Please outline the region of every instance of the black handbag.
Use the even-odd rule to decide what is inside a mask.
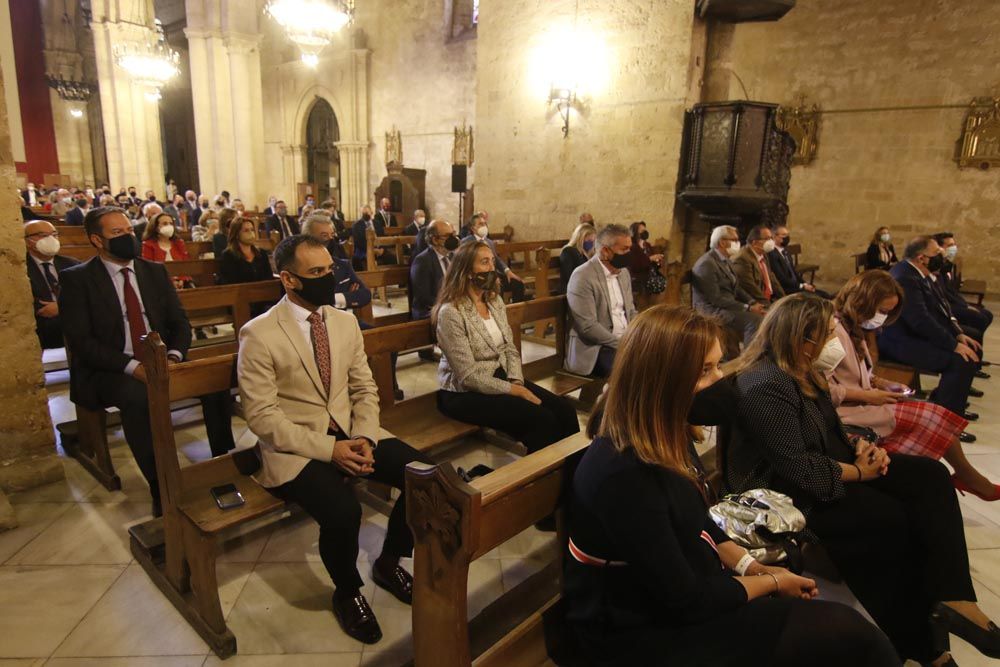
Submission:
[[[645,286],[645,292],[652,294],[659,294],[665,291],[667,283],[666,278],[659,272],[659,267],[655,265],[651,265]]]

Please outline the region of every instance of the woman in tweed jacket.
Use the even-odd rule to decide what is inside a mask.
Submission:
[[[439,368],[438,408],[443,414],[458,421],[496,429],[523,443],[530,453],[580,431],[576,410],[568,401],[524,379],[518,350],[506,316],[505,306],[497,291],[498,281],[492,250],[483,242],[465,241],[454,254],[432,313],[432,321],[436,327],[437,343],[443,353]]]

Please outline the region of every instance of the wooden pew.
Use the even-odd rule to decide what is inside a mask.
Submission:
[[[808,274],[809,277],[807,282],[812,283],[814,282],[815,273],[819,270],[819,265],[813,264],[800,264],[799,257],[802,251],[801,244],[789,244],[787,251],[797,272],[804,277]]]
[[[860,274],[866,270],[867,253],[862,252],[851,255],[854,261],[854,266],[855,274]]]
[[[561,614],[558,575],[567,540],[562,506],[575,465],[590,441],[582,434],[577,434],[465,484],[448,463],[432,466],[417,462],[406,468],[407,521],[415,537],[414,568],[414,589],[412,613],[414,660],[415,667],[497,667],[551,664],[546,648],[546,625],[558,626]],[[559,552],[555,562],[498,599],[471,622],[468,618],[467,589],[470,563],[554,512],[557,516]],[[513,622],[509,618],[520,611]]]
[[[398,265],[408,265],[411,259],[406,247],[413,245],[416,241],[416,236],[388,235],[380,237],[375,235],[374,230],[369,229],[366,234],[367,242],[367,248],[366,265],[369,271],[376,270],[378,266],[375,251],[379,247],[394,251]]]

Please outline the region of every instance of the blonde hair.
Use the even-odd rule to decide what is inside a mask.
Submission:
[[[805,363],[803,348],[808,339],[817,344],[816,355],[827,338],[829,323],[834,314],[833,302],[805,292],[800,292],[783,298],[771,306],[763,320],[754,338],[739,357],[728,364],[725,370],[727,375],[739,374],[765,357],[770,357],[780,369],[794,378],[804,395],[814,399],[818,396],[817,388],[827,392],[828,386],[823,374],[815,369],[811,363]]]
[[[575,228],[565,248],[574,247],[586,257],[591,257],[595,251],[597,231],[593,225],[588,223],[580,223]],[[583,246],[585,239],[592,234],[595,239],[595,243],[590,251],[586,251]]]
[[[662,304],[645,310],[630,325],[620,343],[606,393],[595,408],[588,430],[590,434],[608,437],[619,452],[631,449],[642,462],[666,468],[695,481],[690,454],[690,440],[699,438],[700,430],[690,425],[687,419],[706,358],[720,338],[721,328],[715,319],[686,307]]]

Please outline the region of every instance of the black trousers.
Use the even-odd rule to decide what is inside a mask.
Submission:
[[[640,626],[621,631],[608,632],[606,627],[575,627],[578,646],[582,649],[573,664],[607,667],[666,666],[703,667],[746,667],[760,665],[770,667],[844,667],[899,667],[901,663],[887,637],[857,612],[843,604],[828,601],[762,597],[753,600],[734,610],[718,614],[710,619],[685,624]]]
[[[504,275],[500,275],[500,279],[501,293],[509,291],[511,292],[511,303],[518,303],[526,301],[525,290],[525,286],[523,282],[515,280],[510,280]]]
[[[154,455],[146,388],[145,384],[125,374],[101,373],[95,376],[99,402],[106,407],[117,407],[120,412],[124,436],[139,468],[150,487],[151,497],[159,499],[159,488]],[[209,443],[213,456],[218,456],[235,448],[231,426],[231,410],[232,398],[229,391],[210,394],[200,397]]]
[[[993,313],[984,308],[977,308],[967,307],[954,309],[954,315],[961,325],[965,326],[969,326],[983,332],[989,327],[993,320]]]
[[[608,346],[602,346],[599,351],[595,366],[591,374],[592,376],[604,378],[609,377],[612,370],[614,361],[616,356],[616,349]]]
[[[55,349],[64,347],[65,343],[59,317],[49,318],[36,317],[36,330],[39,340],[42,349]]]
[[[336,588],[344,593],[352,593],[360,589],[363,583],[356,564],[359,552],[359,534],[361,519],[361,506],[350,483],[352,477],[333,463],[311,460],[294,479],[274,489],[280,496],[297,503],[320,525],[319,550],[323,562]],[[367,477],[403,491],[405,466],[414,461],[430,463],[429,459],[402,441],[393,438],[380,441],[374,453],[374,471]],[[409,556],[413,549],[413,537],[406,523],[405,492],[396,502],[390,515],[382,553],[393,558]]]
[[[933,603],[940,601],[975,601],[960,507],[946,468],[938,462],[924,457],[893,454],[887,475],[871,482],[846,484],[846,497],[833,502],[816,505],[808,516],[807,525],[815,532],[852,591],[893,642],[901,658],[928,661],[938,656],[943,649],[932,642],[929,617]]]
[[[525,386],[541,400],[541,406],[508,394],[485,394],[474,392],[459,392],[439,391],[437,401],[439,410],[445,415],[458,421],[495,429],[506,433],[525,445],[529,452],[533,452],[580,431],[576,408],[566,399],[558,396],[530,382],[525,382]]]
[[[885,359],[899,362],[922,370],[940,373],[940,380],[930,399],[934,402],[960,415],[964,412],[975,373],[981,365],[967,361],[952,351],[933,346],[925,341],[914,339],[907,340],[904,345],[895,345],[893,341],[883,342],[884,335],[879,340],[879,352]]]

